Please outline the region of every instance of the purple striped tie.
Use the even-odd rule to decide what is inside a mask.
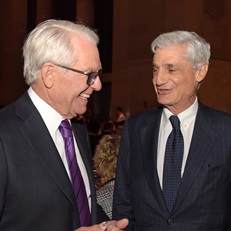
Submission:
[[[80,222],[81,226],[90,226],[91,224],[91,215],[89,209],[88,201],[86,193],[86,191],[81,172],[77,163],[76,155],[74,146],[74,142],[73,138],[72,129],[68,120],[63,120],[60,125],[59,127],[59,131],[60,131],[64,140],[66,156],[70,172],[70,174],[75,195],[75,198],[78,206],[80,217]]]

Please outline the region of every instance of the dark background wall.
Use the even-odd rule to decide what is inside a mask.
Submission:
[[[92,27],[97,28],[101,39],[99,47],[104,71],[103,80],[103,90],[95,94],[89,103],[96,116],[103,120],[114,118],[114,110],[116,106],[121,105],[128,116],[149,107],[157,106],[156,100],[152,85],[152,55],[150,49],[151,42],[159,33],[180,29],[194,31],[206,38],[212,47],[212,54],[209,72],[199,92],[200,99],[206,104],[231,113],[231,2],[227,0],[128,0],[54,0],[1,0],[0,15],[0,82],[0,104],[7,105],[16,99],[27,89],[22,74],[22,55],[21,48],[26,35],[37,23],[50,18],[59,18],[74,21],[81,21]]]

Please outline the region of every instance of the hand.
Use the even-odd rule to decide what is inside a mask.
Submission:
[[[119,231],[125,229],[128,224],[128,219],[120,219],[122,220],[115,221],[115,220],[104,222],[100,224],[95,225],[87,227],[82,227],[75,230],[73,231]]]
[[[73,231],[105,231],[106,229],[107,228],[105,223],[103,221],[103,223],[87,227],[81,227]]]
[[[125,218],[117,221],[115,220],[107,221],[106,224],[106,228],[107,226],[106,230],[109,231],[117,231],[124,230],[128,224],[129,220],[128,222],[128,219]]]

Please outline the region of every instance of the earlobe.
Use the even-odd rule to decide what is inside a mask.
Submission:
[[[52,88],[53,84],[54,76],[54,65],[50,63],[45,63],[42,68],[42,79],[45,86],[45,87],[49,89]]]
[[[197,70],[196,79],[198,83],[199,81],[199,83],[203,81],[207,73],[208,69],[208,64],[204,64]]]

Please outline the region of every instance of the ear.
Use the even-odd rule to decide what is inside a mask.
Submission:
[[[51,88],[52,88],[54,81],[55,77],[55,73],[56,67],[53,63],[45,63],[42,67],[41,72],[42,76],[42,80],[46,88],[50,89]]]
[[[203,81],[207,73],[208,69],[208,64],[202,64],[202,65],[196,72],[196,81],[199,83]]]

